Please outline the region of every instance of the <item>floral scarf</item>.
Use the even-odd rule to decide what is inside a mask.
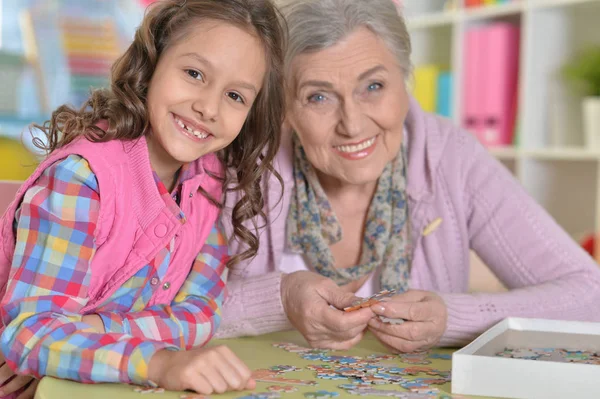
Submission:
[[[333,280],[339,285],[347,284],[373,272],[381,265],[380,282],[381,289],[394,289],[400,292],[407,291],[410,271],[410,248],[408,214],[408,207],[406,195],[406,150],[404,145],[396,158],[387,164],[378,181],[377,188],[368,212],[359,265],[344,269],[336,268],[329,246],[342,240],[342,229],[313,168],[307,158],[298,138],[294,135],[294,174],[295,186],[287,223],[287,233],[288,245],[292,251],[305,254],[309,263],[318,273]]]

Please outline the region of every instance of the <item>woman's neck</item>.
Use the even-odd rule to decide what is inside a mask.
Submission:
[[[350,184],[339,180],[330,176],[321,173],[317,171],[317,175],[320,183],[328,199],[340,203],[347,203],[352,207],[349,209],[359,209],[364,207],[368,208],[375,193],[377,186],[377,181],[361,184]]]

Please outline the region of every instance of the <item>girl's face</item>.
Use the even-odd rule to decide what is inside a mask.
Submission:
[[[169,47],[161,55],[149,85],[147,103],[152,131],[149,138],[150,158],[155,169],[177,168],[183,164],[194,161],[206,154],[218,151],[231,143],[239,133],[262,86],[267,67],[264,49],[258,38],[244,30],[221,21],[205,20],[195,24],[183,38]]]

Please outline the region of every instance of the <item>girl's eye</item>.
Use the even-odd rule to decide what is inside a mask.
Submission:
[[[326,97],[322,94],[319,93],[311,95],[308,97],[308,101],[312,103],[320,103],[324,101],[325,101]]]
[[[196,70],[193,70],[189,69],[185,71],[188,75],[194,79],[199,80],[203,80],[203,76],[202,73]]]
[[[383,89],[383,85],[379,83],[371,83],[367,88],[368,91],[376,91],[381,89],[382,87]]]
[[[228,91],[227,96],[237,102],[239,102],[243,104],[245,104],[245,102],[243,98],[237,93],[233,92],[229,92]]]

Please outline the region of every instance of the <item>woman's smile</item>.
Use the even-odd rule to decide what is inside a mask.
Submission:
[[[346,159],[351,160],[361,160],[368,157],[375,151],[378,140],[379,135],[361,141],[357,143],[340,145],[338,146],[333,146],[333,150],[340,156]]]

